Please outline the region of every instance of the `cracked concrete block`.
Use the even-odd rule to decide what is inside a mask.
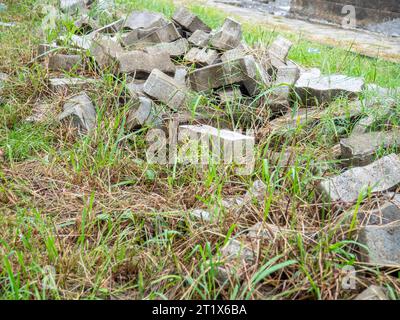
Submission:
[[[242,82],[247,91],[250,96],[255,96],[263,89],[270,85],[270,80],[269,76],[259,63],[255,59],[252,55],[247,55],[240,61],[242,61],[245,78]]]
[[[189,43],[195,46],[200,47],[204,47],[208,46],[208,43],[211,37],[211,34],[203,31],[201,30],[196,30],[188,39]]]
[[[319,184],[319,189],[322,194],[331,201],[334,202],[341,201],[346,203],[350,203],[357,200],[360,192],[366,192],[369,187],[372,193],[387,191],[399,185],[400,183],[400,158],[395,154],[391,154],[380,159],[366,166],[353,168],[337,176],[326,179]]]
[[[301,102],[307,105],[311,103],[318,102],[319,104],[328,103],[338,97],[343,96],[351,98],[357,97],[363,90],[364,86],[364,80],[360,78],[349,77],[344,75],[334,75],[318,77],[309,73],[303,73],[295,85],[295,91]]]
[[[378,151],[382,148],[386,149],[388,148],[400,146],[400,130],[393,130],[388,132],[371,132],[359,134],[352,134],[349,138],[341,139],[340,143],[341,147],[341,156],[342,158],[348,166],[364,166],[373,162],[376,157]]]
[[[380,286],[372,285],[366,289],[354,298],[354,300],[389,300],[388,296],[387,295],[387,291],[384,287]]]
[[[135,79],[130,82],[126,84],[126,88],[127,88],[130,95],[133,96],[139,95],[144,93],[144,84],[146,81],[147,80],[143,80]]]
[[[158,69],[166,73],[171,74],[175,74],[175,66],[172,62],[168,53],[162,51],[156,54],[151,54],[141,51],[136,50],[132,50],[119,55],[117,59],[118,61],[118,70],[120,73],[131,74],[135,74],[136,79],[137,78],[143,75],[147,75],[151,73],[154,69]]]
[[[158,109],[155,103],[150,99],[146,97],[141,96],[131,109],[128,114],[127,123],[128,129],[131,130],[136,128],[141,127],[146,124],[152,124],[161,122],[161,116],[160,109]]]
[[[281,36],[278,36],[276,40],[271,44],[268,50],[268,52],[272,66],[277,67],[283,66],[281,65],[283,64],[281,63],[286,64],[288,55],[290,50],[293,45],[293,43],[287,39]]]
[[[141,36],[140,41],[146,43],[166,43],[175,41],[181,38],[181,36],[173,23],[168,23],[167,25],[159,28],[157,28],[152,32],[149,33],[145,36]]]
[[[144,92],[151,97],[165,104],[174,110],[178,110],[185,106],[187,102],[187,90],[181,86],[181,84],[177,82],[172,78],[167,75],[158,69],[154,69],[151,73],[144,85]]]
[[[84,92],[72,97],[64,103],[63,112],[57,117],[61,121],[68,118],[72,118],[73,123],[76,127],[82,131],[86,132],[90,131],[96,127],[96,111],[94,106],[91,100],[85,92]]]
[[[203,21],[190,11],[184,7],[180,7],[182,8],[177,9],[174,14],[172,18],[172,20],[185,29],[193,33],[197,31],[198,30],[200,30],[204,32],[210,32],[211,30]]]
[[[116,65],[116,61],[119,56],[123,54],[123,49],[118,42],[116,38],[102,35],[99,35],[93,39],[90,49],[91,54],[98,66],[102,69],[112,67]]]
[[[128,15],[123,25],[123,28],[132,30],[141,29],[159,28],[163,27],[168,24],[167,20],[165,18],[162,14],[144,11],[135,11]]]
[[[231,18],[226,18],[226,19],[222,27],[213,35],[210,40],[210,45],[215,48],[222,51],[229,50],[233,49],[240,45],[242,38],[242,28],[240,23]]]
[[[290,102],[289,100],[292,89],[299,78],[300,74],[299,68],[295,66],[282,66],[277,69],[277,74],[276,79],[273,85],[273,90],[269,97],[270,101],[269,102],[270,107],[273,112],[281,111],[290,108]]]
[[[49,80],[49,86],[50,90],[54,93],[58,93],[63,91],[80,90],[81,90],[92,84],[95,84],[97,80],[89,78],[52,78],[50,79]]]
[[[156,45],[148,47],[145,49],[147,53],[152,54],[157,54],[161,51],[163,51],[167,53],[173,58],[177,58],[181,56],[184,56],[189,50],[189,45],[188,40],[182,38],[173,42],[156,44]]]
[[[48,68],[53,71],[64,71],[68,72],[73,70],[82,69],[83,67],[83,60],[81,56],[79,55],[56,54],[49,57]]]
[[[260,69],[253,56],[247,56],[241,59],[228,61],[229,62],[215,64],[210,66],[195,70],[189,76],[192,89],[196,91],[206,91],[210,89],[214,89],[238,83],[243,83],[250,95],[254,95],[257,90],[258,85],[261,83],[267,83],[264,72]]]
[[[250,48],[245,44],[241,43],[238,47],[235,48],[224,52],[221,57],[221,61],[223,62],[227,62],[231,60],[236,60],[242,58],[243,58],[251,52]]]
[[[357,242],[363,245],[361,248],[361,259],[366,263],[379,266],[396,267],[400,267],[400,221],[396,221],[388,224],[376,226],[377,225],[369,225],[361,228]]]
[[[214,64],[218,60],[219,56],[217,51],[215,50],[205,48],[201,49],[197,48],[193,47],[195,48],[190,49],[185,56],[184,59],[185,60],[193,64],[195,64],[201,66],[206,66]]]

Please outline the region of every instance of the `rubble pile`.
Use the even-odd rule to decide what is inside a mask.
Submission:
[[[254,137],[238,133],[227,127],[223,128],[210,126],[212,119],[201,113],[201,105],[194,115],[194,123],[188,124],[183,115],[191,111],[193,100],[200,95],[216,102],[221,109],[231,104],[240,104],[242,114],[253,108],[267,109],[269,113],[264,120],[269,126],[268,134],[274,135],[319,121],[325,107],[339,97],[347,97],[350,101],[351,115],[359,120],[352,134],[340,141],[341,158],[344,169],[340,174],[323,178],[318,187],[321,198],[326,203],[345,206],[356,201],[364,193],[387,193],[400,185],[400,159],[395,153],[385,156],[377,157],[379,150],[398,147],[400,142],[399,131],[392,128],[386,131],[371,132],[375,119],[364,118],[361,106],[376,107],[382,99],[387,99],[389,93],[383,88],[375,87],[378,93],[371,99],[361,97],[366,88],[363,79],[337,75],[322,75],[318,69],[306,70],[287,59],[293,43],[280,36],[266,48],[251,48],[244,42],[241,24],[232,18],[227,18],[219,29],[213,30],[186,8],[179,8],[170,19],[159,13],[143,11],[134,11],[105,26],[86,13],[94,4],[107,9],[112,8],[112,1],[60,0],[60,10],[73,19],[76,30],[75,34],[61,36],[58,42],[40,45],[38,49],[38,60],[45,64],[49,71],[48,87],[53,94],[63,94],[67,95],[59,121],[67,120],[83,134],[88,134],[97,127],[96,107],[85,90],[97,82],[97,78],[89,77],[85,71],[92,64],[96,73],[110,72],[124,84],[126,95],[125,104],[130,106],[126,121],[127,129],[133,130],[145,127],[165,127],[165,120],[181,116],[179,131],[196,134],[199,140],[205,135],[216,143],[225,144],[226,148],[233,148],[236,141],[248,143],[254,147],[256,141]],[[400,265],[400,201],[386,204],[373,214],[376,218],[369,218],[360,231],[359,241],[371,249],[361,254],[363,260],[371,264],[387,266]],[[226,280],[231,270],[237,270],[257,261],[257,253],[251,244],[233,239],[222,249],[222,257],[232,266],[235,259],[239,259],[234,268],[220,268],[220,276]],[[234,210],[238,213],[253,200],[263,202],[267,189],[263,182],[256,181],[253,187],[244,197],[224,200],[222,210]],[[277,227],[258,223],[247,238],[262,238],[270,241],[288,232]],[[201,209],[192,211],[193,218],[210,222],[215,218],[213,214]],[[0,73],[0,100],[4,83],[8,76]],[[40,115],[30,117],[30,121],[41,121],[44,112],[42,106]],[[291,155],[282,155],[289,166]],[[345,112],[340,111],[332,118],[341,118]],[[391,113],[390,106],[384,113]]]

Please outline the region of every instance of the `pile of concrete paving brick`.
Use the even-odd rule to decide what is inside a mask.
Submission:
[[[385,113],[390,114],[397,101],[389,95],[389,90],[375,86],[365,86],[363,79],[337,75],[323,76],[318,69],[305,70],[286,58],[293,43],[280,36],[268,47],[262,50],[251,48],[243,41],[241,24],[229,17],[219,29],[213,30],[186,8],[178,8],[170,21],[160,13],[134,11],[104,27],[84,12],[94,3],[82,0],[63,0],[60,9],[73,17],[77,33],[67,38],[71,45],[66,48],[57,43],[40,45],[38,58],[46,58],[50,74],[84,70],[86,57],[82,52],[89,52],[91,61],[99,73],[106,70],[120,78],[127,79],[127,95],[131,108],[127,121],[130,130],[146,126],[160,126],[166,115],[181,115],[188,111],[191,102],[196,95],[203,94],[209,97],[218,97],[221,105],[244,98],[252,102],[261,100],[275,118],[268,121],[271,129],[269,134],[275,134],[317,121],[323,111],[320,107],[327,105],[338,97],[345,96],[354,100],[350,103],[353,117],[361,117],[363,107],[372,108],[379,106],[385,99]],[[400,195],[388,193],[400,185],[400,158],[394,153],[376,160],[376,155],[379,150],[398,146],[400,142],[399,130],[394,129],[382,132],[371,132],[375,119],[367,117],[357,123],[351,136],[341,140],[341,158],[346,169],[341,175],[324,179],[318,189],[326,202],[344,207],[360,198],[360,193],[384,193],[386,197],[385,203],[372,212],[362,212],[359,216],[361,227],[359,242],[369,247],[369,251],[360,252],[362,259],[371,264],[383,266],[400,266]],[[59,120],[69,119],[83,132],[88,132],[97,126],[95,106],[84,89],[97,81],[91,78],[71,78],[50,76],[49,87],[52,92],[75,93],[67,99]],[[237,276],[250,268],[257,259],[252,240],[261,238],[270,241],[283,237],[297,236],[292,231],[263,223],[258,223],[247,231],[243,241],[234,238],[221,250],[227,266],[220,268],[221,278],[226,280],[233,269]],[[245,196],[223,200],[224,209],[238,213],[255,198],[262,203],[267,189],[262,181],[257,181]],[[184,125],[183,130],[206,133],[219,139],[226,139],[219,132],[223,129],[200,125]],[[213,214],[203,210],[193,210],[192,215],[199,219],[209,221],[213,219]],[[376,91],[372,98],[359,99],[359,95],[366,89]],[[255,138],[237,134],[233,140],[245,140]],[[301,109],[293,110],[293,96]],[[342,117],[343,113],[339,112],[332,117]]]

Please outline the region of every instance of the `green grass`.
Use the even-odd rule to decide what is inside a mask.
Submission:
[[[61,109],[65,96],[49,94],[46,84],[48,72],[39,62],[27,65],[35,55],[34,48],[40,43],[39,26],[43,17],[40,1],[6,1],[9,10],[0,13],[0,20],[18,20],[18,27],[0,32],[0,70],[12,75],[4,90],[8,102],[0,106],[0,148],[5,156],[0,166],[0,299],[246,299],[349,299],[371,283],[387,286],[393,299],[399,296],[399,279],[396,273],[363,265],[357,259],[353,218],[357,210],[369,209],[377,198],[362,199],[340,215],[335,206],[323,206],[314,188],[322,176],[335,174],[341,171],[333,151],[340,138],[349,135],[355,120],[347,114],[340,118],[334,117],[332,112],[349,105],[348,101],[343,99],[328,107],[317,124],[301,126],[278,135],[269,134],[264,114],[251,107],[240,121],[236,121],[229,110],[225,110],[209,97],[198,97],[202,107],[227,113],[230,125],[236,127],[261,121],[254,175],[242,177],[235,175],[231,167],[211,166],[204,170],[191,166],[161,166],[145,162],[145,130],[134,133],[124,130],[127,109],[119,105],[123,84],[108,73],[99,76],[99,84],[87,90],[98,111],[97,129],[91,135],[80,137],[66,124],[51,120],[39,125],[24,122],[36,101],[44,97],[50,100],[55,116]],[[343,48],[329,48],[289,34],[283,34],[295,42],[289,58],[307,67],[319,67],[325,73],[342,73],[353,76],[363,76],[366,80],[387,87],[400,87],[400,65],[354,54]],[[234,273],[227,282],[218,279],[218,268],[226,265],[220,250],[232,238],[246,240],[242,232],[261,220],[293,231],[272,241],[261,240],[257,263],[249,267],[244,278]],[[255,179],[262,179],[268,188],[264,201],[252,200],[239,215],[223,207],[221,200],[244,194]],[[120,10],[146,9],[161,12],[170,17],[174,11],[171,1],[153,0],[118,0]],[[261,43],[267,45],[278,34],[261,26],[244,24],[244,37],[249,44]],[[190,8],[213,28],[220,26],[225,17],[222,12],[194,5]],[[345,275],[339,271],[346,265],[354,266],[358,272],[359,287],[353,291],[342,290],[339,283]],[[290,147],[296,147],[294,165],[278,164],[272,160],[271,152],[284,152]],[[199,207],[214,213],[218,217],[210,223],[194,219],[188,212]],[[379,124],[398,126],[399,104],[389,119],[380,119]],[[57,30],[44,36],[53,40],[70,21],[59,22]],[[310,47],[319,48],[320,54],[308,53]],[[366,115],[374,114],[375,110],[365,110]]]

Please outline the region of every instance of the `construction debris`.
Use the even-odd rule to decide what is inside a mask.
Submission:
[[[222,51],[233,49],[240,45],[242,38],[242,29],[241,24],[231,18],[227,18],[224,23],[220,30],[219,30],[211,37],[210,41],[210,45],[215,48]]]
[[[96,127],[96,111],[94,106],[91,100],[85,92],[78,95],[74,96],[67,101],[64,105],[63,109],[64,111],[60,114],[58,118],[60,121],[68,118],[72,118],[72,122],[75,127],[84,132],[88,132]]]
[[[348,138],[340,140],[342,157],[348,165],[357,166],[364,166],[373,162],[379,149],[384,148],[385,149],[398,146],[400,143],[400,132],[396,130],[397,131],[383,132],[374,132],[359,134],[353,134]]]
[[[320,183],[319,188],[323,195],[333,202],[340,201],[347,203],[352,202],[358,199],[360,193],[365,192],[369,189],[372,193],[377,192],[381,192],[389,190],[400,184],[400,158],[395,154],[391,154],[380,159],[367,166],[354,168],[349,170],[338,176],[326,179]]]
[[[193,33],[199,30],[207,33],[211,31],[211,29],[195,15],[187,9],[183,7],[180,7],[174,14],[172,18],[174,22],[175,22],[182,27]]]
[[[318,103],[319,104],[327,103],[338,97],[346,96],[350,98],[355,97],[363,91],[364,84],[364,80],[360,78],[354,78],[341,75],[320,76],[320,77],[307,73],[300,76],[299,80],[295,83],[295,91],[301,102],[306,105]]]
[[[167,75],[158,69],[154,69],[151,73],[144,85],[144,92],[151,97],[167,105],[174,110],[178,110],[184,107],[187,102],[187,98],[188,98],[186,89],[182,87],[180,83],[177,82],[172,78]]]

